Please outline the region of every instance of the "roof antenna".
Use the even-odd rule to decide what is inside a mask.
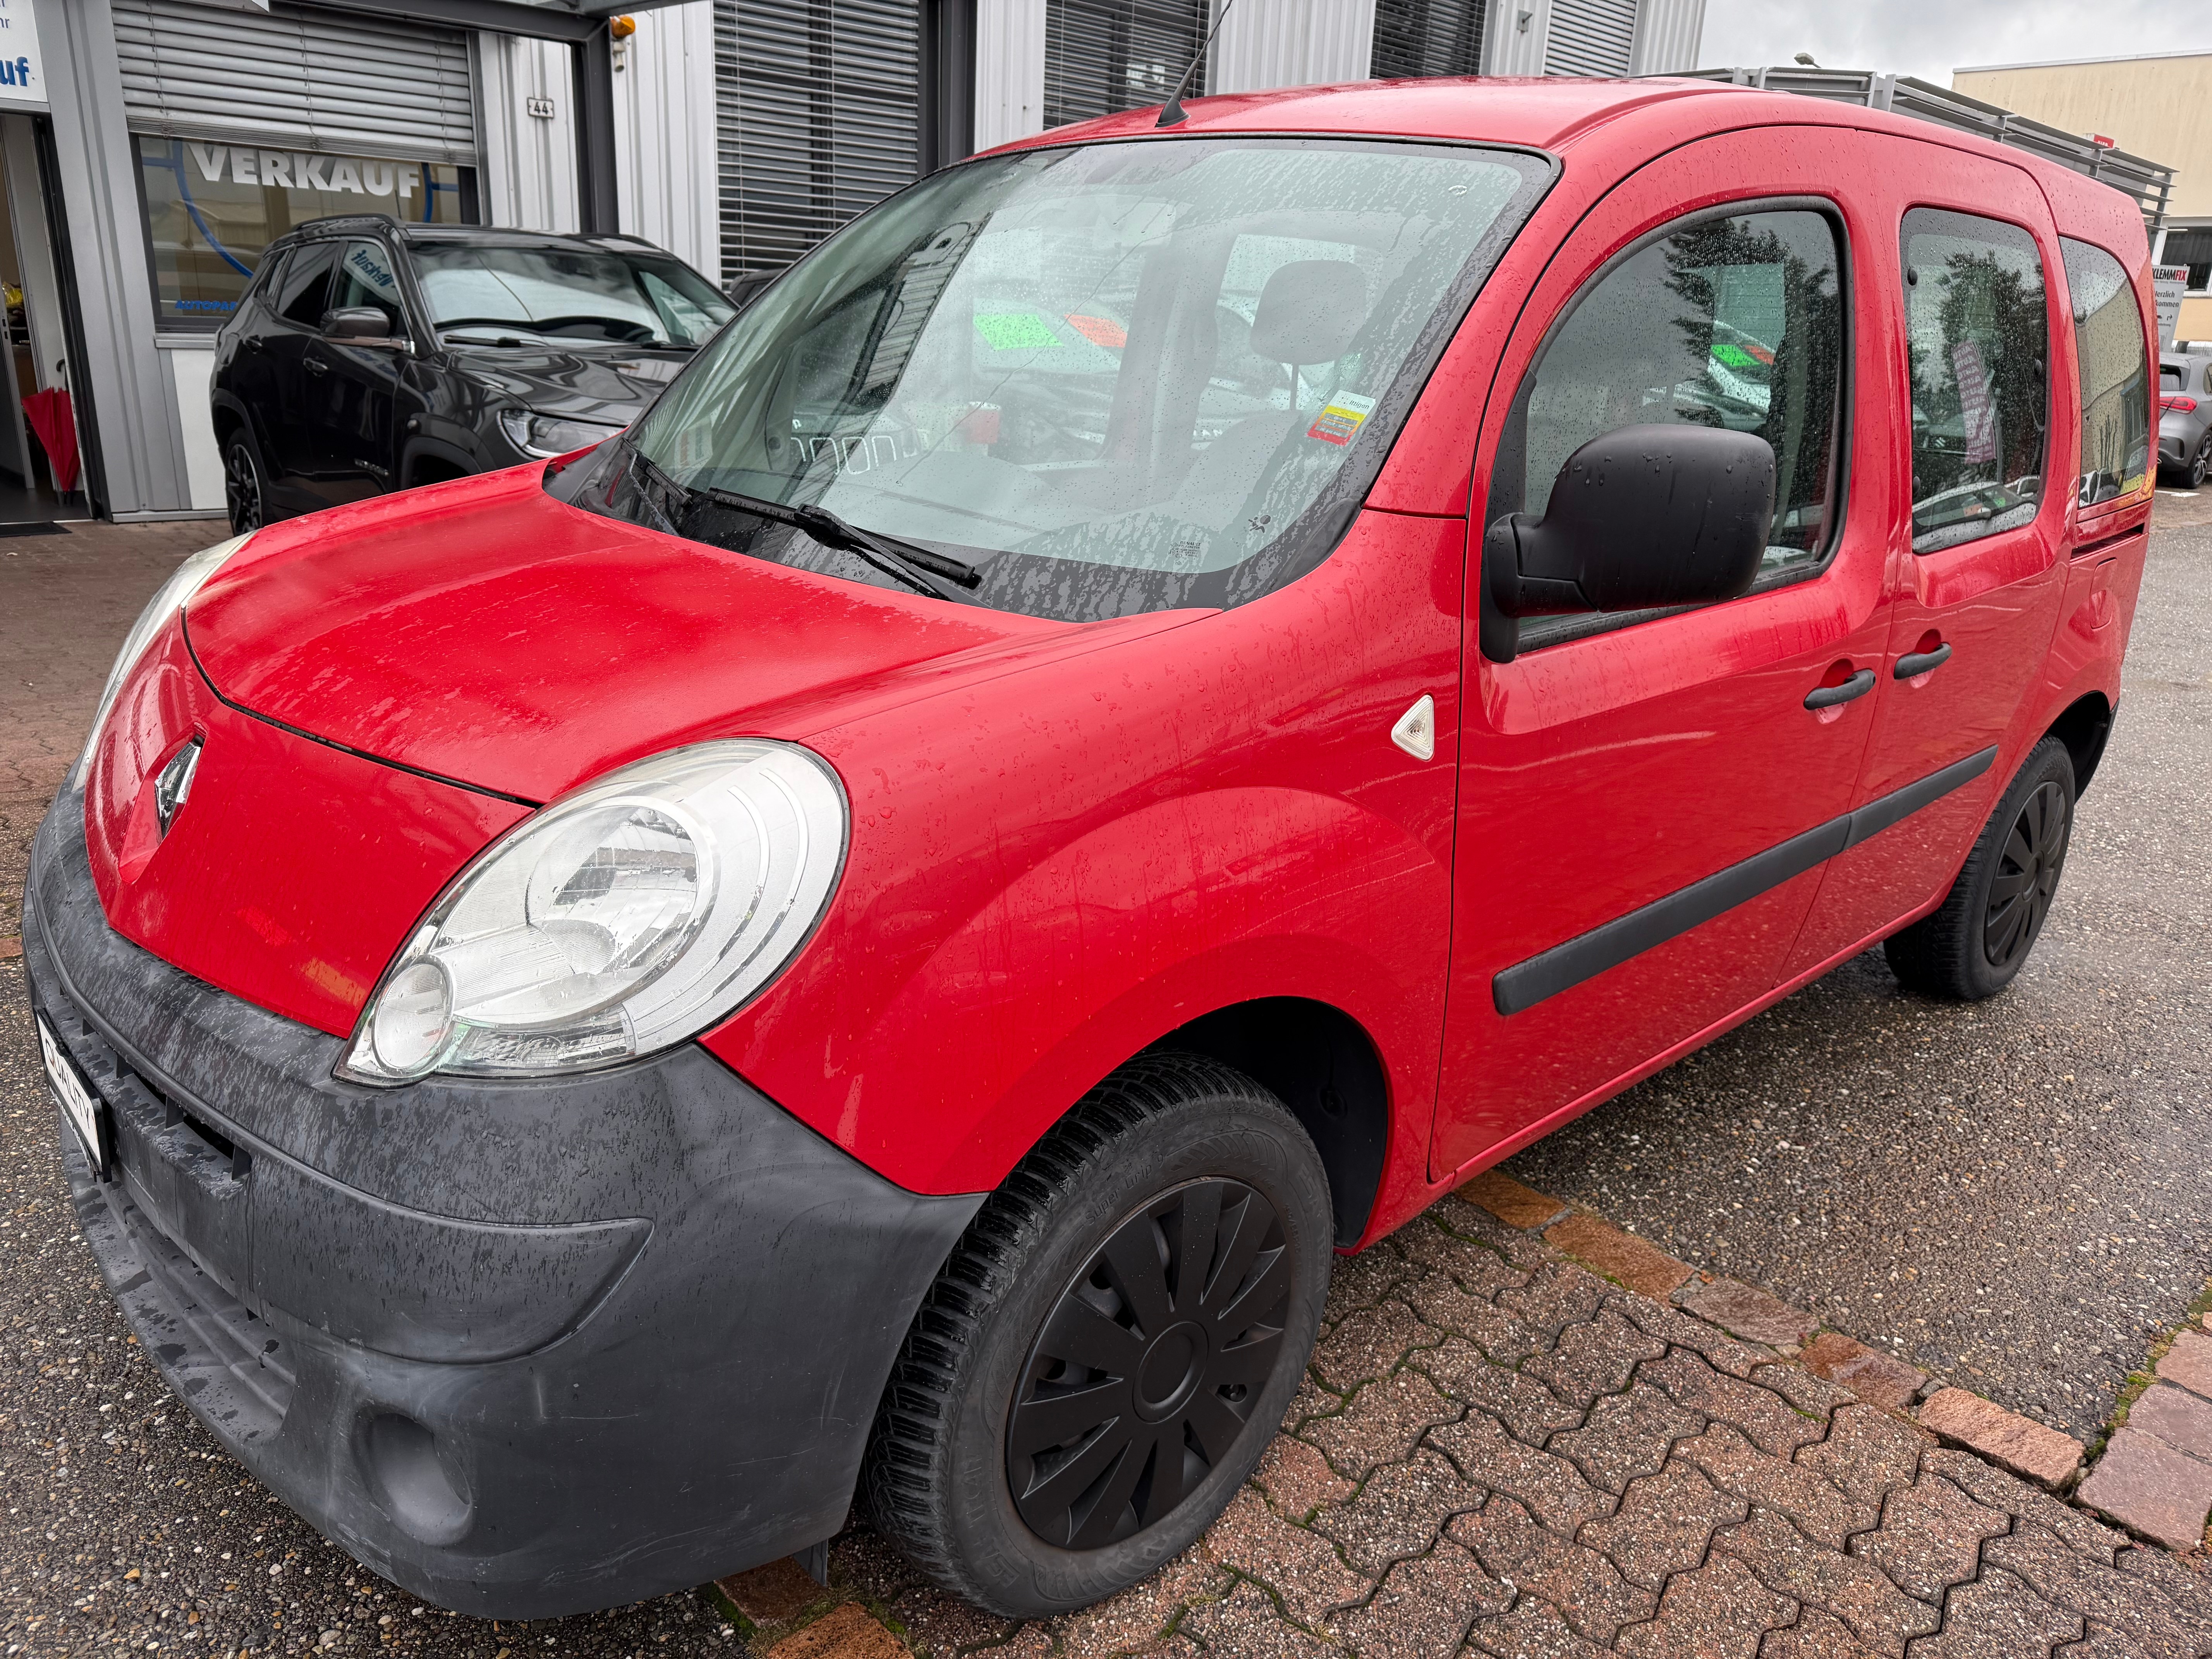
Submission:
[[[1220,9],[1199,50],[1162,108],[1155,126],[1164,128],[1182,124],[1188,118],[1181,100],[1193,76],[1203,62],[1214,38],[1235,0],[1223,0]]]

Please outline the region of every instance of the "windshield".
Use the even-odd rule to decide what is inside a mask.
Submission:
[[[829,509],[852,525],[974,564],[981,580],[963,599],[1034,615],[1076,619],[1247,601],[1314,568],[1341,537],[1428,372],[1486,273],[1552,175],[1540,157],[1455,145],[1206,137],[1035,150],[965,164],[929,179],[854,222],[764,293],[678,380],[634,434],[560,489],[572,501],[791,564],[876,583],[892,580],[854,555],[732,499]]]
[[[435,330],[464,343],[534,343],[554,338],[693,349],[705,343],[736,311],[699,273],[671,257],[575,247],[476,246],[459,243],[416,243],[412,248],[418,281]]]

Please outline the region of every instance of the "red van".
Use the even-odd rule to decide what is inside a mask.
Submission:
[[[2002,990],[2037,940],[2112,717],[2143,558],[2152,471],[2147,238],[2132,202],[2058,167],[1887,114],[1699,82],[1443,82],[1212,98],[1170,130],[1146,111],[1054,134],[937,173],[860,218],[777,281],[626,434],[586,453],[279,524],[188,561],[122,651],[84,760],[38,836],[24,945],[82,1228],[146,1350],[226,1448],[332,1540],[421,1597],[482,1615],[536,1617],[627,1601],[817,1546],[858,1503],[943,1586],[1007,1615],[1066,1610],[1138,1580],[1192,1540],[1251,1469],[1299,1381],[1332,1266],[1478,1171],[1878,942],[1914,990],[1972,1000]]]

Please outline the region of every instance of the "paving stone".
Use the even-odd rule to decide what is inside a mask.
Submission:
[[[1658,1474],[1632,1482],[1615,1516],[1588,1524],[1578,1535],[1578,1541],[1607,1556],[1627,1580],[1655,1590],[1662,1589],[1670,1575],[1688,1570],[1705,1559],[1711,1537],[1721,1527],[1747,1520],[1750,1510],[1746,1503],[1717,1488],[1698,1469],[1677,1457]]]
[[[1816,1543],[1838,1548],[1851,1534],[1876,1524],[1879,1514],[1874,1506],[1856,1501],[1816,1472],[1760,1450],[1732,1425],[1716,1423],[1703,1435],[1678,1447],[1677,1456],[1697,1466],[1717,1486],[1748,1503],[1758,1503],[1783,1511]]]
[[[1765,1363],[1744,1374],[1758,1386],[1780,1394],[1795,1409],[1825,1421],[1835,1408],[1857,1398],[1846,1389],[1808,1372],[1796,1364]]]
[[[1328,1319],[1340,1322],[1354,1311],[1376,1305],[1395,1294],[1403,1285],[1419,1275],[1419,1270],[1396,1249],[1395,1239],[1385,1238],[1352,1257],[1338,1257],[1333,1266],[1328,1300]]]
[[[1489,1359],[1474,1343],[1455,1335],[1437,1349],[1413,1355],[1411,1363],[1425,1371],[1452,1398],[1480,1407],[1502,1420],[1516,1437],[1540,1445],[1554,1431],[1579,1425],[1585,1413],[1563,1401],[1541,1380]]]
[[[1233,1577],[1197,1549],[1191,1549],[1148,1579],[1091,1607],[1048,1622],[1061,1659],[1115,1659],[1115,1656],[1152,1651],[1188,1607],[1220,1599],[1235,1586]]]
[[[947,1659],[966,1649],[1006,1643],[1021,1627],[1017,1621],[983,1612],[963,1600],[927,1585],[915,1585],[890,1603],[892,1615],[905,1630],[909,1645],[935,1659]]]
[[[847,1602],[768,1650],[768,1659],[907,1659],[908,1647],[857,1603]]]
[[[2175,1550],[2198,1547],[2203,1543],[2208,1510],[2212,1510],[2212,1463],[2198,1460],[2130,1425],[2116,1430],[2097,1464],[2075,1493],[2079,1501],[2131,1530]]]
[[[2203,1641],[2206,1652],[2212,1652],[2212,1561],[2203,1556],[2188,1558],[2188,1565],[2161,1551],[2130,1544],[2118,1552],[2113,1565],[2122,1574],[2144,1581],[2167,1600],[2176,1614]]]
[[[1394,1562],[1425,1553],[1452,1515],[1479,1507],[1488,1495],[1486,1490],[1468,1484],[1449,1459],[1424,1447],[1406,1462],[1377,1468],[1351,1504],[1323,1510],[1314,1522],[1314,1530],[1340,1544],[1346,1559],[1359,1571],[1379,1578]]]
[[[1453,1194],[1431,1205],[1425,1213],[1433,1224],[1470,1241],[1495,1249],[1508,1266],[1528,1274],[1548,1262],[1552,1258],[1539,1233],[1512,1227],[1479,1206]]]
[[[1524,1597],[1505,1616],[1479,1619],[1470,1629],[1467,1641],[1472,1647],[1502,1659],[1597,1659],[1605,1651],[1570,1630],[1557,1609],[1542,1601]]]
[[[1497,1306],[1492,1300],[1468,1292],[1449,1273],[1432,1273],[1405,1288],[1405,1297],[1428,1326],[1457,1334],[1473,1342],[1487,1356],[1503,1364],[1517,1364],[1540,1350],[1547,1339],[1511,1313]]]
[[[1454,1422],[1465,1408],[1446,1398],[1425,1376],[1416,1370],[1405,1370],[1364,1386],[1341,1413],[1306,1423],[1300,1436],[1319,1448],[1340,1474],[1360,1480],[1376,1467],[1407,1458],[1425,1428]]]
[[[1277,1511],[1289,1520],[1305,1522],[1318,1506],[1346,1503],[1358,1492],[1358,1484],[1337,1474],[1317,1449],[1289,1435],[1278,1436],[1263,1455],[1253,1476]]]
[[[1676,1442],[1702,1431],[1705,1421],[1648,1382],[1638,1381],[1625,1393],[1607,1395],[1595,1401],[1583,1426],[1553,1437],[1545,1449],[1573,1461],[1595,1486],[1619,1495],[1632,1480],[1660,1472]]]
[[[1264,1591],[1249,1583],[1239,1584],[1226,1598],[1193,1608],[1176,1633],[1201,1644],[1207,1659],[1319,1659],[1319,1656],[1340,1656],[1342,1650],[1332,1643],[1324,1642],[1286,1620]]]
[[[1327,1539],[1275,1517],[1257,1493],[1248,1488],[1240,1492],[1202,1537],[1200,1547],[1207,1559],[1264,1583],[1279,1596],[1285,1607],[1299,1623],[1316,1627],[1331,1611],[1364,1600],[1372,1583],[1346,1565]]]
[[[1522,1593],[1553,1603],[1576,1632],[1600,1644],[1610,1642],[1623,1625],[1650,1619],[1657,1610],[1657,1596],[1650,1590],[1628,1583],[1611,1561],[1595,1549],[1569,1541],[1539,1524],[1516,1500],[1494,1497],[1481,1512],[1455,1516],[1447,1528],[1449,1538],[1469,1547],[1492,1575]]]
[[[1855,1642],[1875,1652],[1899,1659],[1912,1638],[1936,1632],[1941,1622],[1936,1607],[1909,1597],[1873,1565],[1832,1549],[1814,1546],[1784,1515],[1756,1506],[1749,1522],[1717,1532],[1711,1550],[1741,1559],[1768,1587],[1801,1601],[1814,1604],[1843,1620]]]
[[[1510,1226],[1524,1231],[1540,1229],[1560,1215],[1566,1206],[1559,1200],[1534,1190],[1494,1168],[1459,1186],[1455,1195],[1480,1206]]]
[[[2168,1352],[2159,1360],[2155,1374],[2160,1380],[2174,1383],[2203,1397],[2212,1400],[2212,1337],[2191,1330],[2179,1334]]]
[[[830,1593],[788,1557],[716,1581],[717,1587],[753,1623],[762,1625],[778,1625],[789,1620]]]
[[[1926,1374],[1885,1353],[1830,1331],[1819,1335],[1800,1355],[1800,1364],[1813,1375],[1844,1385],[1863,1400],[1887,1410],[1901,1412],[1906,1409],[1927,1380]]]
[[[1553,1338],[1568,1326],[1593,1319],[1612,1290],[1606,1281],[1573,1264],[1551,1261],[1534,1272],[1527,1286],[1499,1291],[1495,1300],[1499,1309],[1516,1316],[1533,1329]]]
[[[1787,1304],[1763,1290],[1733,1279],[1722,1278],[1696,1287],[1677,1299],[1680,1306],[1736,1336],[1773,1346],[1802,1346],[1820,1326],[1814,1316]]]
[[[1822,1438],[1827,1429],[1823,1421],[1803,1415],[1771,1390],[1721,1374],[1699,1356],[1678,1351],[1640,1368],[1638,1377],[1662,1389],[1678,1403],[1705,1417],[1734,1425],[1762,1450],[1782,1456]]]
[[[1389,1659],[1444,1659],[1460,1648],[1471,1622],[1480,1614],[1503,1612],[1513,1601],[1512,1591],[1486,1571],[1470,1552],[1452,1542],[1443,1540],[1425,1556],[1393,1565],[1372,1600],[1335,1620],[1332,1632],[1359,1654]]]
[[[2050,1606],[2011,1573],[1993,1567],[1979,1582],[1960,1588],[1949,1597],[1942,1633],[1914,1644],[1911,1659],[2012,1659],[2012,1656],[2044,1656],[2061,1644],[2080,1638],[2085,1632],[2084,1621],[2076,1614]]]
[[[1327,1388],[1346,1394],[1363,1383],[1387,1375],[1409,1351],[1418,1346],[1434,1346],[1443,1340],[1444,1334],[1425,1325],[1405,1303],[1388,1299],[1371,1307],[1355,1310],[1339,1321],[1316,1347],[1311,1362]]]
[[[1549,1227],[1544,1235],[1548,1244],[1573,1255],[1607,1276],[1643,1295],[1662,1300],[1692,1276],[1693,1270],[1646,1240],[1588,1215],[1577,1213]]]
[[[2163,1382],[2151,1388],[2130,1407],[2126,1426],[2154,1436],[2172,1448],[2212,1462],[2212,1401]]]
[[[1850,1540],[1850,1552],[1873,1563],[1908,1594],[1929,1602],[1938,1602],[1946,1590],[1975,1577],[1984,1540],[2005,1533],[2012,1522],[2005,1514],[1975,1503],[1960,1489],[1940,1476],[1925,1476],[1913,1486],[1891,1494],[1883,1510],[1880,1529]]]
[[[1526,1285],[1528,1271],[1512,1267],[1495,1249],[1469,1240],[1425,1214],[1408,1224],[1392,1237],[1407,1261],[1419,1273],[1440,1272],[1447,1274],[1472,1293],[1486,1298],[1500,1290]]]
[[[1838,1407],[1831,1418],[1827,1433],[1820,1443],[1797,1451],[1796,1463],[1820,1474],[1860,1503],[1878,1510],[1888,1492],[1911,1485],[1918,1475],[1923,1455],[1932,1448],[1929,1437],[1869,1405],[1854,1402]]]
[[[1590,1485],[1576,1466],[1564,1458],[1513,1439],[1496,1419],[1478,1409],[1468,1411],[1462,1421],[1432,1431],[1429,1443],[1449,1456],[1471,1482],[1520,1499],[1545,1524],[1570,1536],[1586,1520],[1611,1512],[1615,1499]]]
[[[1848,1626],[1832,1615],[1814,1607],[1802,1607],[1797,1625],[1771,1632],[1759,1649],[1760,1659],[1873,1659],[1874,1651],[1855,1641]]]
[[[1919,1425],[1945,1441],[1965,1447],[2016,1474],[2054,1489],[2070,1478],[2080,1465],[2084,1449],[2080,1442],[2057,1430],[2016,1414],[1963,1389],[1945,1387],[1923,1403],[1917,1415]],[[2212,1427],[2212,1405],[2204,1406],[2209,1429]]]
[[[2137,1578],[2082,1556],[2047,1528],[2031,1522],[2018,1524],[2010,1534],[1990,1540],[1982,1551],[1984,1566],[1998,1565],[2021,1577],[2035,1593],[2051,1604],[2084,1615],[2090,1622],[2126,1639],[2147,1659],[2198,1659],[2203,1650],[2190,1629],[2189,1621],[2172,1602]]]
[[[1678,1659],[1694,1655],[1698,1659],[1753,1659],[1768,1632],[1795,1622],[1800,1610],[1797,1601],[1778,1595],[1761,1583],[1740,1559],[1721,1556],[1674,1580],[1667,1588],[1656,1620],[1625,1630],[1614,1646],[1627,1659]]]
[[[1668,1343],[1698,1353],[1721,1372],[1739,1378],[1749,1377],[1755,1367],[1771,1359],[1769,1351],[1729,1336],[1717,1328],[1648,1297],[1615,1290],[1607,1297],[1606,1304],[1617,1310],[1647,1333]]]
[[[2040,1524],[2062,1538],[2070,1547],[2106,1565],[2113,1565],[2116,1553],[2130,1546],[2127,1538],[2094,1518],[1966,1452],[1938,1448],[1923,1455],[1923,1474],[1941,1474],[1983,1505]]]
[[[1586,1409],[1601,1395],[1619,1393],[1628,1386],[1638,1364],[1663,1356],[1666,1346],[1611,1309],[1601,1309],[1593,1321],[1565,1327],[1553,1347],[1538,1352],[1522,1364],[1522,1370],[1545,1381],[1565,1401]]]

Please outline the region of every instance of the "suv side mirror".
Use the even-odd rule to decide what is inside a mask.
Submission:
[[[1499,518],[1484,537],[1483,574],[1489,609],[1503,617],[1672,607],[1734,599],[1749,589],[1765,554],[1772,519],[1776,464],[1772,447],[1755,434],[1697,425],[1647,424],[1621,428],[1593,439],[1574,453],[1560,470],[1541,518],[1519,513]],[[1509,635],[1504,641],[1485,638],[1485,653],[1501,662],[1513,659]]]
[[[391,322],[386,314],[376,307],[337,308],[323,313],[320,331],[325,337],[334,340],[360,342],[388,340],[391,334]]]

